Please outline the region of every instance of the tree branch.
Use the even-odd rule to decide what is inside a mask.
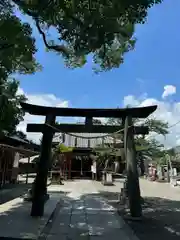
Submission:
[[[49,45],[46,39],[46,36],[42,29],[41,30],[40,24],[38,19],[38,15],[34,13],[27,9],[25,11],[26,15],[27,14],[33,18],[35,20],[36,26],[43,39],[43,41],[47,49],[56,51],[57,52],[64,54],[67,58],[70,54],[67,48],[63,45]],[[20,0],[13,0],[13,2],[23,9],[24,6],[25,8],[25,3]]]
[[[69,52],[67,48],[63,45],[49,45],[46,39],[46,35],[45,34],[41,28],[38,20],[36,19],[35,18],[36,26],[43,39],[43,41],[45,45],[49,50],[53,50],[57,52],[59,52],[67,56],[68,57],[70,53]]]
[[[43,39],[43,41],[47,49],[57,51],[55,52],[59,52],[63,54],[67,57],[71,54],[70,53],[68,49],[63,45],[49,45],[47,41],[46,36],[42,29],[41,30],[40,24],[38,19],[38,15],[34,13],[26,8],[25,13],[30,16],[35,20],[36,26]],[[77,24],[82,25],[83,25],[83,22],[81,20],[74,16],[69,14],[67,10],[67,13],[65,10],[67,9],[62,9],[66,12],[65,13],[67,16],[68,17],[77,23]],[[23,1],[19,0],[13,0],[13,2],[23,9],[24,8],[26,4]],[[42,11],[46,9],[46,5],[45,7],[44,5]]]

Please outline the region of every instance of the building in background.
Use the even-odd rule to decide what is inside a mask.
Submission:
[[[15,183],[16,183],[18,179],[19,169],[19,162],[20,158],[25,157],[30,157],[37,154],[38,153],[40,148],[39,145],[33,144],[34,143],[29,143],[28,140],[24,140],[16,136],[2,136],[0,139],[0,187],[2,188],[8,184]]]
[[[72,152],[65,153],[61,154],[60,161],[63,162],[63,168],[61,163],[61,166],[63,174],[64,175],[68,178],[73,178],[80,177],[87,178],[85,177],[91,178],[92,176],[92,171],[91,167],[93,162],[92,155],[96,147],[101,146],[101,149],[105,150],[107,148],[108,144],[114,144],[114,138],[110,136],[105,138],[103,137],[108,135],[107,134],[99,133],[100,134],[94,133],[76,133],[70,134],[58,133],[54,135],[53,142],[53,146],[57,146],[59,144],[64,144],[65,146],[73,149]],[[123,156],[123,152],[121,148],[117,153],[117,157],[118,157],[122,160],[122,164],[124,168]],[[57,165],[56,167],[56,171],[59,171],[59,169]],[[119,168],[122,170],[122,167]]]

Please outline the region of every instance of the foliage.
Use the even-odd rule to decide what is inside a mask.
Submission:
[[[120,65],[124,60],[124,54],[133,49],[135,44],[136,40],[133,36],[135,25],[137,23],[144,23],[147,15],[148,9],[154,5],[162,2],[162,0],[90,0],[53,0],[55,1],[47,0],[12,0],[24,13],[32,17],[47,49],[54,51],[63,56],[68,67],[82,67],[86,62],[86,58],[88,54],[92,54],[95,65],[99,67],[98,70],[109,70]],[[57,38],[55,39],[48,40],[48,31],[53,28],[55,28],[57,33]]]
[[[139,153],[140,150],[142,152],[143,156],[148,156],[154,159],[158,159],[163,157],[164,156],[164,152],[162,151],[163,147],[163,144],[159,144],[161,143],[155,139],[149,138],[145,138],[145,136],[135,136],[135,141],[136,149]],[[158,134],[164,135],[168,134],[168,123],[165,122],[160,120],[154,119],[145,119],[145,121],[141,123],[149,127],[149,131],[150,133],[154,132]],[[106,154],[110,155],[119,156],[120,152],[115,148],[114,148],[113,144],[109,144],[109,146],[104,146],[104,149],[98,145],[96,149],[98,153],[102,156]],[[121,126],[122,124],[122,119],[118,118],[109,118],[107,122],[108,125],[114,125]],[[123,134],[116,134],[115,136],[117,140],[118,139],[123,141]],[[140,119],[133,119],[133,124],[135,125],[140,122]]]
[[[35,40],[32,36],[32,29],[28,23],[22,23],[20,19],[14,14],[15,9],[9,0],[5,0],[0,2],[0,13],[1,11],[0,18],[0,84],[7,80],[10,75],[16,73],[29,74],[33,73],[40,68],[35,59],[34,54],[36,53]]]
[[[121,126],[122,124],[122,119],[120,118],[108,118],[107,120],[107,124],[110,125],[114,125]]]
[[[163,149],[164,145],[154,138],[146,138],[143,136],[136,136],[135,139],[136,146],[142,146],[146,149],[143,150],[143,155],[151,157],[153,159],[158,159],[163,157],[164,156]],[[144,125],[148,126],[149,130],[150,133],[154,133],[165,136],[165,135],[169,133],[168,128],[168,123],[161,120],[150,118],[152,119],[147,119],[144,121]],[[137,121],[139,121],[138,119]]]
[[[164,154],[162,150],[163,146],[163,144],[161,144],[155,139],[138,138],[136,138],[135,141],[135,143],[138,150],[138,146],[142,146],[142,149],[139,148],[139,150],[140,150],[145,154],[143,155],[150,156],[152,158],[159,158],[164,156]]]
[[[37,50],[35,46],[35,40],[32,36],[32,29],[28,23],[22,23],[22,22],[15,13],[17,10],[14,6],[10,0],[0,0],[0,65],[0,128],[0,133],[5,132],[11,134],[16,133],[16,127],[23,119],[24,113],[20,107],[19,102],[26,100],[25,95],[17,95],[17,92],[19,84],[17,80],[10,78],[12,75],[17,73],[22,74],[31,74],[40,69],[40,65],[36,61],[34,56]],[[23,139],[26,137],[20,134]]]
[[[27,140],[27,135],[23,132],[19,130],[17,132],[16,130],[13,134],[19,137],[20,139]]]
[[[164,135],[168,134],[168,123],[161,120],[155,119],[146,119],[144,125],[147,125],[149,127],[149,131],[152,132],[154,132],[161,135],[166,136]]]
[[[28,139],[26,134],[20,130],[16,130],[11,134],[17,136],[21,139],[24,140],[28,143],[33,145],[37,145],[38,146],[35,142],[36,141],[30,140]]]
[[[61,143],[61,144],[58,145],[55,151],[59,153],[63,153],[72,152],[73,150],[73,148],[72,147],[68,147]]]
[[[0,85],[0,132],[1,134],[3,130],[4,131],[8,133],[14,133],[19,122],[23,120],[24,112],[20,106],[20,101],[25,101],[26,99],[24,95],[17,95],[18,85],[19,87],[19,82],[14,79],[10,79],[5,82],[5,83]]]
[[[175,148],[171,148],[167,150],[166,149],[166,153],[171,156],[174,157],[176,156],[176,149]]]
[[[101,120],[97,119],[94,119],[93,117],[93,124],[96,125],[101,125],[102,124]]]

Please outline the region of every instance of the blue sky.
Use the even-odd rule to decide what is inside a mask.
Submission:
[[[134,50],[126,54],[124,64],[117,69],[97,75],[93,73],[92,66],[90,62],[82,69],[70,70],[64,67],[62,59],[54,53],[49,53],[45,52],[43,44],[39,35],[34,31],[37,41],[37,46],[39,50],[36,57],[43,67],[43,71],[31,76],[18,76],[21,82],[21,86],[25,92],[32,93],[54,93],[58,98],[69,100],[72,107],[115,107],[121,105],[124,96],[131,94],[135,96],[139,96],[146,92],[149,96],[157,99],[161,97],[164,85],[170,84],[175,85],[179,90],[180,68],[180,63],[179,59],[180,53],[180,34],[177,28],[177,24],[180,19],[179,13],[180,5],[180,0],[165,0],[163,4],[153,7],[149,12],[148,19],[146,24],[137,26],[135,34],[137,38],[137,43]],[[179,100],[178,94],[173,97]]]
[[[135,35],[138,39],[134,50],[126,54],[124,63],[117,69],[97,75],[93,73],[91,61],[84,68],[73,70],[68,69],[64,66],[62,58],[54,53],[46,53],[42,40],[34,27],[34,35],[36,39],[37,48],[39,49],[36,55],[37,59],[43,66],[43,71],[29,76],[18,76],[23,90],[32,102],[41,104],[54,106],[59,105],[63,101],[63,105],[73,107],[112,107],[123,106],[123,104],[149,105],[154,104],[158,104],[158,109],[155,114],[156,118],[167,121],[171,125],[180,120],[180,98],[179,94],[180,82],[180,62],[179,58],[180,54],[180,34],[177,25],[180,20],[179,10],[180,4],[180,0],[165,0],[162,4],[154,6],[149,12],[146,24],[136,26]],[[180,129],[178,124],[168,136],[168,145],[180,144]],[[26,116],[24,122],[20,124],[19,128],[25,131],[27,122],[37,122],[43,120],[38,117]],[[166,85],[170,85],[170,90],[175,89],[164,98],[161,98]],[[28,19],[25,17],[21,16],[24,21]]]

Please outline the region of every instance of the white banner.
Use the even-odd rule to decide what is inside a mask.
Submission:
[[[20,154],[17,152],[16,152],[14,157],[14,161],[13,166],[15,168],[19,167]]]
[[[91,166],[91,171],[92,173],[96,173],[96,167],[92,165]]]

